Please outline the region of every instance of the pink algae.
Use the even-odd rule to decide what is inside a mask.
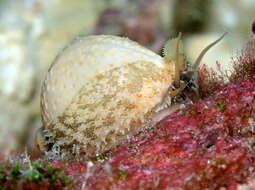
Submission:
[[[152,130],[139,134],[127,144],[119,147],[111,156],[107,161],[97,163],[89,169],[85,169],[87,165],[79,164],[74,167],[70,163],[69,170],[73,167],[75,168],[70,176],[79,173],[79,178],[74,178],[74,184],[69,188],[102,189],[165,189],[169,188],[174,189],[218,189],[222,187],[229,189],[236,189],[239,184],[246,183],[248,177],[254,173],[255,163],[254,144],[255,146],[255,125],[253,121],[255,114],[255,79],[251,78],[239,83],[233,83],[215,93],[211,96],[199,101],[195,104],[186,105],[186,108],[177,111],[171,114],[158,123]],[[84,169],[84,174],[76,167]]]

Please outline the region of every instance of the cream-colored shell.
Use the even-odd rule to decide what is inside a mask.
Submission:
[[[145,125],[152,125],[151,121],[152,113],[160,109],[170,102],[168,98],[168,90],[173,82],[174,64],[166,62],[164,58],[128,39],[114,36],[101,35],[97,36],[81,37],[77,39],[61,52],[50,68],[41,89],[41,109],[43,126],[42,130],[47,137],[44,144],[53,144],[61,148],[61,151],[67,152],[84,153],[89,156],[102,153],[111,149],[123,142],[134,134],[144,129]]]

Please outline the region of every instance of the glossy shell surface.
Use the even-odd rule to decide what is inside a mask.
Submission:
[[[102,153],[111,149],[120,144],[129,138],[134,134],[142,130],[147,126],[153,124],[151,119],[153,114],[170,103],[168,96],[168,92],[169,88],[173,82],[174,63],[168,63],[160,56],[151,51],[128,39],[114,36],[99,35],[95,36],[81,37],[77,39],[62,51],[51,66],[43,83],[41,91],[41,109],[43,126],[41,131],[45,137],[44,144],[60,148],[60,151],[66,152],[81,153],[91,156]]]

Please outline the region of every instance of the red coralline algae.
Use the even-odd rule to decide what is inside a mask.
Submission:
[[[231,63],[234,69],[234,71],[232,72],[225,70],[222,69],[220,64],[216,61],[217,67],[216,66],[217,72],[217,74],[214,70],[210,69],[204,65],[200,68],[198,70],[198,81],[199,91],[200,97],[206,97],[211,94],[217,90],[224,87],[228,84],[242,81],[250,78],[254,76],[255,74],[255,41],[251,39],[247,44],[245,48],[241,52],[240,56],[233,58]]]
[[[75,188],[79,189],[82,185],[85,189],[165,189],[169,188],[180,189],[217,189],[224,187],[235,190],[238,184],[246,183],[247,177],[254,173],[255,165],[255,156],[254,152],[255,138],[255,126],[253,121],[255,120],[255,79],[251,78],[240,83],[232,84],[218,91],[210,97],[200,100],[194,105],[186,105],[186,107],[177,111],[160,121],[154,129],[145,133],[141,133],[128,143],[118,148],[107,161],[101,163],[97,163],[85,172],[86,165],[78,164],[79,167],[71,165],[68,170],[69,174],[73,166],[74,172],[78,172],[80,176],[71,188]],[[84,170],[83,176],[79,171],[82,166]]]

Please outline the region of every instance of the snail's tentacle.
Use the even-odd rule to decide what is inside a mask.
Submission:
[[[221,38],[219,38],[210,44],[202,50],[202,51],[196,60],[192,67],[192,72],[190,78],[190,82],[194,82],[192,83],[194,84],[196,88],[198,88],[197,79],[197,70],[202,59],[209,49],[215,45],[222,40],[227,33],[226,31],[224,34],[219,37]]]
[[[198,57],[193,65],[193,68],[194,74],[197,69],[202,59],[209,49],[215,45],[224,38],[224,37],[227,33],[226,31],[224,34],[219,37],[221,38],[219,38],[213,42],[203,49],[199,56]]]
[[[167,65],[174,61],[175,63],[176,61],[176,54],[177,48],[178,50],[179,62],[179,67],[181,71],[183,65],[181,64],[182,59],[184,56],[184,50],[181,38],[181,35],[179,40],[178,37],[171,39],[168,40],[165,44],[163,50],[163,54],[165,62]],[[178,48],[177,47],[177,42],[178,44]]]
[[[226,31],[223,35],[222,35],[216,40],[204,48],[196,60],[191,69],[191,71],[187,72],[186,73],[188,80],[184,86],[180,87],[173,92],[172,95],[174,97],[182,93],[189,85],[193,86],[192,91],[197,96],[199,96],[198,90],[197,77],[197,69],[203,57],[211,47],[212,47],[222,40],[227,33]],[[179,65],[179,60],[178,62],[179,57],[178,50],[178,43],[180,40],[179,36],[181,35],[179,33],[178,39],[176,51],[176,67],[180,66]],[[175,72],[175,82],[177,81],[178,77]],[[174,71],[177,72],[177,70]],[[179,80],[180,82],[180,77]],[[176,83],[175,84],[176,86]]]
[[[179,88],[180,86],[180,66],[181,64],[179,62],[179,48],[181,40],[182,34],[183,33],[179,32],[177,41],[176,46],[176,53],[175,57],[176,61],[175,66],[175,84],[176,88]]]
[[[174,84],[176,89],[173,91],[171,97],[174,97],[181,93],[183,89],[180,85],[181,70],[183,70],[183,49],[183,45],[181,40],[182,36],[182,34],[183,33],[179,32],[178,37],[173,39],[168,40],[165,45],[163,51],[164,57],[167,64],[168,64],[172,61],[176,62],[175,63],[175,75]]]

